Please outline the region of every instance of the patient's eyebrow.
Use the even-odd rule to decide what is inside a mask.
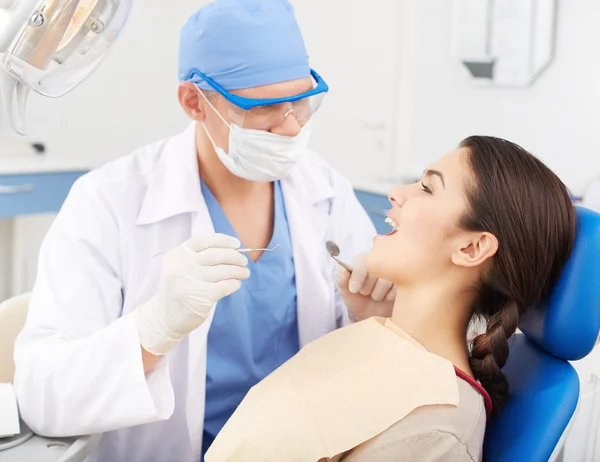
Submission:
[[[439,178],[441,181],[444,188],[445,188],[445,186],[444,175],[440,171],[428,169],[424,173],[424,175],[428,177],[435,176],[439,177]]]

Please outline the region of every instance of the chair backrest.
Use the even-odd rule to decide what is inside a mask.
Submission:
[[[28,309],[30,294],[22,294],[0,303],[0,383],[13,383],[14,373],[13,349],[15,340],[24,326]]]
[[[544,462],[555,459],[559,452],[576,409],[579,398],[579,380],[575,370],[568,361],[582,358],[592,350],[600,331],[600,214],[577,206],[578,227],[576,241],[571,255],[552,294],[542,306],[531,309],[522,319],[519,326],[523,333],[515,335],[510,343],[509,358],[503,370],[509,382],[510,394],[508,402],[500,415],[488,425],[484,447],[485,460],[489,462],[510,461]]]

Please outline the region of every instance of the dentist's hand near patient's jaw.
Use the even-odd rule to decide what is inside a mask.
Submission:
[[[246,267],[248,262],[246,257],[237,251],[241,245],[238,239],[221,234],[195,236],[164,255],[161,274],[156,294],[147,302],[137,308],[133,313],[143,351],[144,367],[147,373],[157,360],[157,356],[166,354],[185,336],[201,325],[219,300],[237,291],[241,286],[241,280],[248,278],[251,272]]]
[[[388,317],[391,316],[396,293],[396,286],[391,282],[377,278],[369,274],[366,265],[365,258],[365,254],[358,255],[353,263],[353,270],[351,274],[346,270],[340,267],[338,278],[338,285],[351,320],[358,321],[374,316]]]

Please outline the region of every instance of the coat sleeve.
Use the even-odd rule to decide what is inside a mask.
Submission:
[[[332,181],[335,193],[331,213],[331,221],[336,241],[340,248],[340,258],[350,264],[357,255],[371,250],[376,232],[374,225],[355,195],[353,187],[349,181],[336,172],[332,170]],[[336,313],[339,327],[346,325],[350,322],[347,309],[336,284],[335,293]],[[337,279],[338,266],[334,265],[335,274],[332,278]]]
[[[53,437],[100,433],[169,418],[174,408],[174,400],[167,359],[163,359],[152,373],[144,374],[139,338],[131,314],[121,317],[123,302],[123,287],[120,264],[120,238],[116,212],[89,177],[85,176],[76,182],[44,240],[40,253],[37,278],[32,294],[26,323],[15,344],[15,389],[21,416],[35,433]]]

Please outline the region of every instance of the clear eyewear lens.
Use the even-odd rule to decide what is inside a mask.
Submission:
[[[281,124],[288,117],[294,117],[299,124],[303,125],[308,122],[319,108],[326,94],[327,93],[321,93],[290,103],[284,103],[273,105],[256,107],[248,110],[244,110],[236,106],[231,106],[228,111],[231,121],[240,127],[245,128],[259,130],[269,130]]]

